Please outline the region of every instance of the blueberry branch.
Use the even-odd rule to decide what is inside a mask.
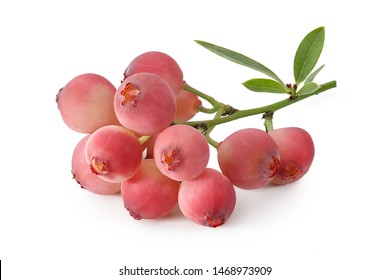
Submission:
[[[219,142],[218,142],[211,137],[210,134],[215,127],[215,125],[213,126],[209,126],[205,123],[201,122],[193,127],[201,131],[207,140],[210,145],[217,149],[219,144]],[[221,118],[224,114],[226,105],[221,104],[220,108],[219,108],[214,117],[214,119],[216,119]],[[229,108],[231,107],[229,106],[228,106]]]
[[[336,87],[336,81],[332,81],[320,85],[320,87],[315,91],[309,94],[303,95],[298,95],[293,98],[291,97],[269,105],[264,106],[251,109],[241,110],[236,110],[232,113],[226,116],[222,116],[208,120],[194,121],[190,121],[182,123],[188,125],[195,127],[202,123],[208,127],[214,127],[220,124],[225,123],[246,117],[251,116],[267,113],[273,113],[283,108],[291,105],[295,103],[322,92]],[[199,94],[200,92],[186,84],[184,88],[188,91],[191,92],[208,101],[213,107],[210,111],[215,110],[214,112],[218,111],[218,109],[226,105],[217,101],[213,98],[203,93]]]
[[[201,106],[199,106],[199,111],[205,113],[211,114],[217,112],[221,105],[221,103],[219,102],[211,96],[204,93],[190,86],[185,82],[184,81],[183,89],[196,95],[209,102],[212,107],[213,108],[208,108]]]
[[[210,126],[206,125],[207,128],[204,134],[209,144],[213,146],[213,147],[217,149],[219,144],[219,142],[218,142],[211,137],[210,134],[215,127],[217,125]],[[220,106],[214,117],[214,119],[218,119],[222,117],[226,112],[227,109],[231,109],[231,107],[220,103]]]

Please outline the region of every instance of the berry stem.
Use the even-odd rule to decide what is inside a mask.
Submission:
[[[201,105],[199,105],[198,108],[199,111],[203,113],[212,114],[216,112],[216,110],[215,110],[216,108],[207,108]]]
[[[142,136],[138,138],[138,140],[142,146],[145,142],[146,142],[152,137],[150,136]]]
[[[266,130],[266,132],[269,132],[273,130],[273,114],[275,113],[271,112],[266,112],[268,113],[264,113],[263,117],[265,121],[264,123]]]
[[[210,134],[207,133],[205,134],[204,135],[209,144],[215,148],[218,149],[219,142],[213,139],[210,135]]]
[[[217,112],[221,105],[221,103],[219,102],[211,96],[204,93],[190,86],[185,82],[184,83],[183,89],[196,95],[209,102],[212,107],[213,108],[208,108],[201,106],[199,106],[199,111],[210,114]]]
[[[273,113],[278,110],[293,104],[314,95],[316,95],[322,92],[336,87],[336,81],[331,81],[320,85],[319,89],[312,93],[304,95],[298,95],[293,98],[291,97],[272,104],[251,109],[243,110],[236,110],[232,113],[227,116],[222,116],[218,118],[214,118],[209,120],[192,121],[181,123],[195,127],[201,124],[208,127],[214,127],[220,124],[225,123],[236,120],[242,118],[256,115],[266,113]],[[214,109],[217,108],[216,110],[217,112],[219,107],[226,106],[222,103],[216,103],[217,101],[213,98],[205,94],[200,95],[196,94],[199,96],[206,99],[208,101],[212,104]],[[192,93],[192,88],[187,85],[186,84],[185,88],[190,88]],[[196,89],[195,91],[199,93]]]
[[[217,149],[219,144],[219,142],[218,142],[211,137],[210,134],[215,127],[215,125],[213,126],[206,126],[208,125],[204,126],[207,128],[205,132],[204,130],[204,134],[207,140],[210,145]],[[220,106],[214,117],[214,119],[218,119],[222,117],[226,110],[227,106]],[[224,104],[219,104],[222,105]]]

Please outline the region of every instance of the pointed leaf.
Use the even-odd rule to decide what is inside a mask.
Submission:
[[[194,40],[199,44],[209,50],[224,58],[247,67],[251,68],[264,74],[274,79],[284,86],[283,81],[271,70],[260,63],[246,56],[231,50],[206,42],[198,40]]]
[[[321,87],[317,84],[313,82],[310,82],[306,84],[299,90],[298,89],[297,95],[301,96],[304,95],[310,94],[314,92],[320,88]]]
[[[325,31],[324,27],[320,27],[307,34],[300,44],[295,55],[294,62],[294,74],[295,80],[297,85],[306,79],[315,66],[319,58],[323,48],[325,36]]]
[[[325,65],[325,64],[321,66],[315,71],[307,77],[304,83],[306,84],[313,81],[315,77],[322,69]]]
[[[260,79],[252,79],[245,82],[243,84],[245,87],[252,91],[259,92],[282,93],[287,93],[286,88],[276,81],[269,79],[264,79],[258,78]]]

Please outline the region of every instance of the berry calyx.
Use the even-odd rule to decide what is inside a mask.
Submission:
[[[124,88],[121,92],[121,95],[124,97],[121,103],[123,107],[124,106],[128,103],[129,103],[134,107],[138,106],[137,105],[137,101],[136,103],[135,97],[139,95],[140,94],[140,90],[134,87],[135,86],[131,83],[127,83]]]
[[[217,227],[225,223],[225,218],[221,216],[223,215],[218,214],[213,216],[211,215],[209,215],[205,216],[203,221],[201,222],[202,224],[203,225],[211,227]]]
[[[276,156],[272,155],[272,158],[269,163],[265,165],[265,170],[264,177],[273,178],[278,171],[279,163],[280,161]]]
[[[179,150],[177,149],[173,149],[171,152],[165,151],[162,153],[162,157],[161,162],[162,163],[166,166],[169,171],[171,171],[180,163],[179,154]]]
[[[282,178],[284,179],[289,178],[296,179],[302,172],[302,168],[298,166],[295,162],[291,162],[287,164],[285,168],[280,168],[281,171],[280,172]]]
[[[108,173],[108,170],[107,161],[100,161],[93,157],[91,161],[91,163],[90,167],[92,172],[97,175],[103,175]]]

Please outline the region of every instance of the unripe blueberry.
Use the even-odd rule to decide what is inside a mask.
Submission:
[[[155,74],[159,76],[165,80],[169,84],[172,89],[174,94],[177,95],[183,86],[183,73],[180,67],[176,61],[170,56],[164,53],[155,51],[151,51],[142,54],[133,59],[126,69],[124,73],[124,77],[125,79],[130,76],[137,73],[145,72]]]
[[[208,142],[200,131],[188,125],[179,124],[168,127],[159,134],[154,144],[154,157],[156,164],[163,174],[177,181],[189,180],[199,175],[207,166],[210,154]]]
[[[78,76],[69,81],[59,92],[56,98],[57,104],[63,120],[71,129],[81,133],[91,133],[101,127],[108,125],[120,125],[114,111],[113,101],[116,88],[105,78],[97,74],[87,73]]]
[[[233,212],[236,202],[236,194],[233,184],[223,174],[216,170],[209,168],[207,168],[198,176],[194,179],[182,182],[179,191],[179,198],[178,196],[179,207],[185,217],[198,224],[211,227],[216,227],[225,223],[229,218]]]
[[[189,120],[195,116],[199,111],[199,106],[203,104],[202,103],[198,96],[187,91],[183,89],[179,93],[176,97],[176,111],[174,119],[174,121],[180,122],[184,122]]]
[[[121,124],[125,127],[141,135],[154,135],[167,127],[172,123],[176,109],[176,104],[175,97],[170,87],[165,80],[155,74],[147,73],[137,73],[125,79],[116,92],[114,99],[114,106],[115,112]]]
[[[156,165],[153,159],[146,159],[142,161],[141,166],[135,175],[121,184],[121,193],[125,208],[129,211],[130,215],[135,219],[155,219],[163,217],[170,213],[174,208],[177,205],[180,182],[171,179],[162,174]]]
[[[263,186],[271,182],[278,169],[280,156],[278,148],[274,140],[263,130],[252,128],[248,128],[239,130],[230,135],[218,145],[218,162],[222,172],[229,178],[234,185],[243,189],[255,189]]]
[[[304,176],[308,171],[314,159],[315,149],[313,141],[309,133],[302,128],[294,127],[287,127],[273,130],[269,132],[270,135],[278,145],[280,152],[280,162],[277,174],[273,177],[272,183],[279,185],[287,184],[296,181]]]
[[[159,134],[154,134],[156,135],[151,136],[149,140],[146,143],[146,153],[145,158],[150,158],[150,159],[154,158],[154,145],[157,138]]]
[[[92,133],[87,142],[85,150],[86,155],[86,159],[92,171],[101,178],[109,182],[121,182],[128,179],[135,174],[141,164],[142,158],[142,147],[134,133],[121,126],[110,125],[101,128]]]
[[[101,179],[97,175],[92,172],[89,164],[87,163],[85,155],[85,146],[88,139],[91,135],[85,135],[77,144],[73,152],[72,159],[71,169],[74,179],[79,183],[81,187],[93,193],[104,195],[116,194],[120,191],[121,183],[111,183]]]

